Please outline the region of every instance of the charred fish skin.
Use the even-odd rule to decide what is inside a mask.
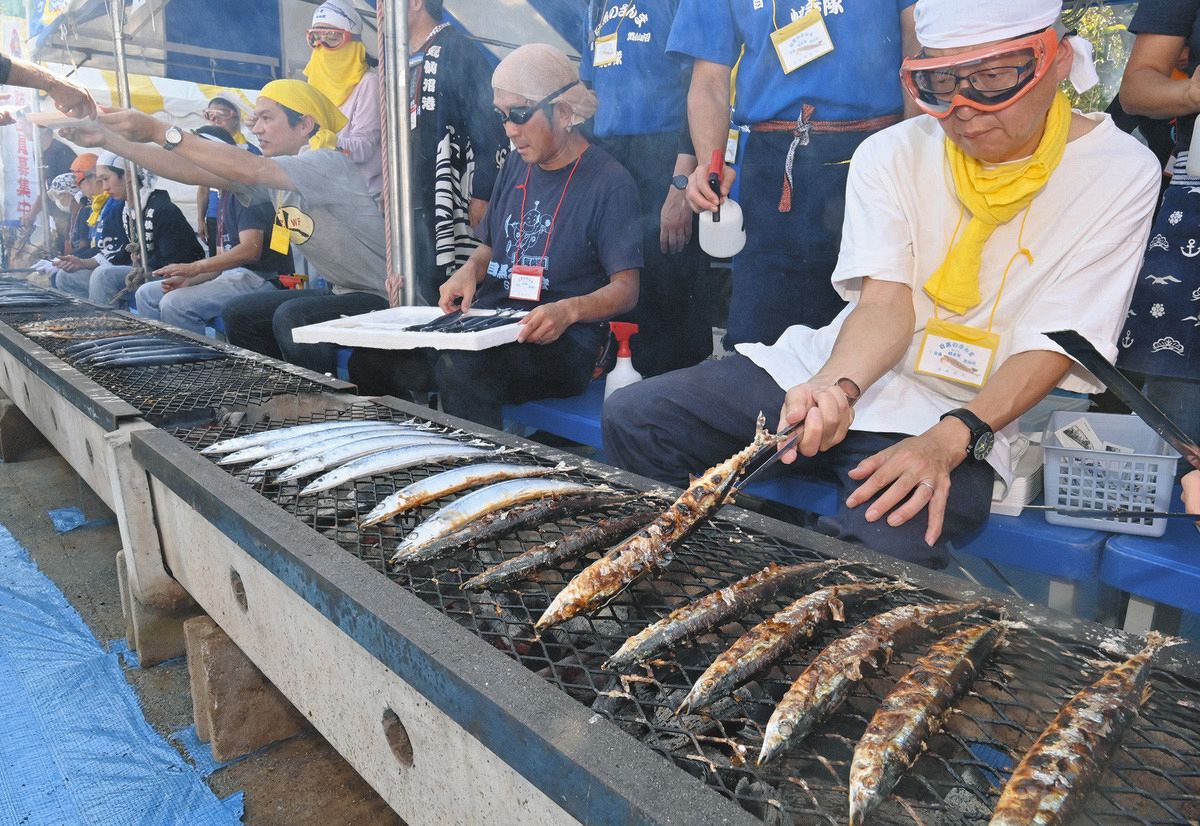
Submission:
[[[819,628],[833,621],[844,622],[844,603],[877,598],[909,586],[900,583],[873,582],[831,585],[795,600],[785,608],[747,632],[716,659],[695,683],[677,713],[693,712],[708,705],[759,675],[812,638]]]
[[[625,641],[621,648],[609,658],[604,667],[619,670],[651,658],[673,646],[704,633],[744,614],[760,603],[775,596],[779,591],[807,582],[831,569],[834,564],[825,560],[782,567],[774,563],[734,583],[680,607]]]
[[[473,487],[511,479],[532,478],[573,471],[574,467],[562,462],[552,467],[506,463],[487,463],[460,467],[438,473],[413,483],[387,497],[360,520],[359,528],[367,528],[428,503]]]
[[[401,567],[445,558],[460,552],[470,550],[485,542],[496,540],[515,531],[602,508],[626,503],[631,496],[610,490],[591,490],[585,493],[546,497],[531,504],[491,513],[465,528],[393,561]]]
[[[766,431],[764,417],[760,413],[753,442],[732,457],[711,468],[695,481],[652,523],[614,548],[606,555],[573,578],[557,595],[534,627],[540,631],[594,609],[605,603],[631,583],[656,568],[665,567],[672,559],[676,545],[725,502],[726,483],[745,469],[746,465],[764,449],[780,444],[783,439]]]
[[[951,634],[934,644],[895,685],[882,702],[855,749],[849,776],[849,824],[859,826],[888,797],[896,783],[918,757],[930,737],[939,731],[955,703],[969,688],[985,661],[1005,636],[1004,623],[992,622],[969,626]]]
[[[777,706],[768,723],[758,761],[759,766],[769,761],[791,742],[803,740],[815,725],[840,706],[853,684],[862,679],[864,666],[881,666],[889,662],[895,649],[935,633],[939,629],[956,622],[981,607],[981,602],[938,605],[908,605],[893,609],[868,620],[822,650],[792,685]]]
[[[1013,772],[1001,795],[989,826],[1049,826],[1066,823],[1081,807],[1119,743],[1124,732],[1149,696],[1148,676],[1151,659],[1157,650],[1177,642],[1152,631],[1147,637],[1147,644],[1137,653],[1109,669],[1096,681],[1078,692],[1060,708],[1054,719],[1025,754]]]
[[[462,584],[462,589],[470,591],[499,590],[540,570],[575,559],[598,547],[604,547],[627,537],[647,524],[657,517],[657,511],[645,510],[628,515],[599,520],[551,542],[540,545],[490,568]]]

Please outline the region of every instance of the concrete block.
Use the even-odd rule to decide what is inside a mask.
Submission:
[[[147,668],[183,655],[185,651],[184,631],[183,624],[185,620],[202,612],[198,605],[179,587],[179,592],[186,597],[169,608],[159,608],[148,606],[132,591],[127,563],[127,552],[123,550],[117,553],[118,582],[121,591],[122,607],[127,640],[130,646],[137,654],[141,668]]]
[[[214,759],[222,763],[310,729],[308,721],[267,679],[222,630],[209,617],[197,617],[185,623],[189,672],[192,683],[197,732],[204,731],[211,743]]]
[[[11,399],[0,392],[0,461],[9,462],[16,461],[29,449],[46,443],[45,439],[34,425]]]

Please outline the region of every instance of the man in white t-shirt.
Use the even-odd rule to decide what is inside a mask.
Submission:
[[[1054,388],[1094,392],[1099,383],[1042,334],[1061,329],[1077,329],[1111,359],[1146,242],[1160,175],[1150,152],[1114,127],[1108,116],[1072,113],[1058,85],[1069,76],[1078,88],[1096,82],[1089,51],[1079,38],[1061,36],[1058,0],[1014,0],[1001,6],[978,0],[919,0],[914,13],[922,52],[904,62],[903,85],[924,114],[866,139],[851,164],[842,245],[832,284],[850,304],[830,325],[818,330],[793,325],[774,345],[742,344],[737,355],[635,384],[611,396],[605,407],[604,446],[619,465],[676,485],[750,442],[756,413],[781,408],[780,426],[804,423],[797,450],[784,457],[797,472],[832,479],[844,494],[838,514],[821,522],[830,533],[921,564],[939,567],[946,562],[945,545],[978,529],[987,517],[994,473],[1010,479],[1009,446],[1018,418]]]

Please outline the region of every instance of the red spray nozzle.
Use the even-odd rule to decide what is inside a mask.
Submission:
[[[716,148],[712,153],[710,163],[708,170],[708,182],[711,189],[718,199],[721,197],[721,191],[722,175],[724,167],[724,156],[722,150]],[[715,222],[720,222],[721,212],[719,206],[711,218]]]
[[[639,331],[639,326],[635,323],[610,321],[610,328],[614,336],[618,342],[618,358],[631,358],[631,354],[630,341],[631,337]]]

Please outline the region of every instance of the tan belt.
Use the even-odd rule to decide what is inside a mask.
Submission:
[[[781,120],[769,120],[749,125],[750,132],[789,132],[793,137],[785,162],[783,186],[778,208],[781,213],[791,212],[792,202],[793,180],[792,172],[796,149],[809,144],[811,132],[824,133],[843,133],[876,131],[898,123],[903,119],[901,114],[890,114],[867,119],[838,121],[822,121],[810,119],[815,107],[809,104],[804,104],[799,118],[795,121]]]

